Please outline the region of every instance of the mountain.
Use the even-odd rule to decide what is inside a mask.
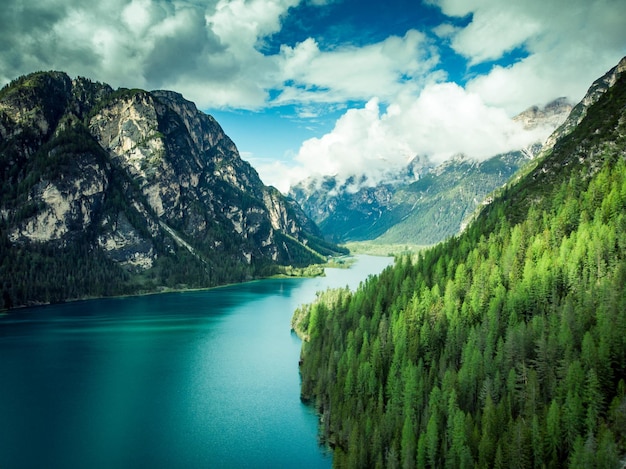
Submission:
[[[547,149],[552,148],[556,141],[571,132],[582,120],[585,117],[590,106],[596,103],[619,79],[626,70],[626,56],[618,64],[601,77],[596,80],[591,86],[585,96],[573,109],[566,119],[549,138],[543,146]]]
[[[282,196],[276,189],[264,186],[255,170],[240,158],[236,147],[213,118],[197,110],[195,105],[173,91],[113,90],[110,86],[79,77],[73,80],[62,72],[41,72],[19,78],[0,91],[0,239],[2,264],[0,271],[5,306],[45,302],[84,297],[157,290],[163,287],[203,287],[235,282],[275,272],[278,265],[302,266],[320,262],[337,248],[323,241],[319,230],[294,201]]]
[[[347,290],[327,291],[313,304],[299,308],[291,325],[304,339],[301,363],[303,401],[313,401],[320,414],[322,438],[334,448],[334,467],[547,467],[622,468],[626,449],[626,96],[626,74],[618,72],[601,93],[593,85],[583,103],[596,96],[576,125],[561,133],[533,165],[493,198],[462,233],[413,257],[405,256],[377,277],[370,278],[354,294]]]
[[[376,240],[383,243],[434,244],[459,232],[468,216],[472,214],[493,190],[504,185],[513,174],[535,157],[541,148],[541,141],[527,148],[511,153],[496,155],[484,161],[476,161],[461,155],[436,166],[423,157],[414,159],[404,168],[389,176],[388,180],[372,187],[354,177],[339,185],[336,177],[326,177],[321,180],[314,178],[303,181],[292,188],[289,194],[318,225],[324,234],[337,241],[343,242],[347,241]],[[566,118],[573,107],[561,97],[542,108],[532,107],[514,118],[528,130],[541,129],[545,135],[557,128]]]

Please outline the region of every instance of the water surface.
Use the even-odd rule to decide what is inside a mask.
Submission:
[[[270,279],[211,290],[115,299],[93,300],[17,311],[0,318],[0,468],[239,468],[288,467],[329,468],[332,462],[330,453],[317,443],[317,415],[300,401],[298,365],[300,341],[290,330],[290,319],[296,307],[313,299],[317,290],[347,285],[354,288],[370,274],[380,272],[392,259],[360,256],[352,269],[327,269],[327,276],[313,279]]]

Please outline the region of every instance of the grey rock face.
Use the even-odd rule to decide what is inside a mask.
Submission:
[[[583,99],[574,107],[566,119],[547,140],[544,145],[544,150],[549,151],[560,138],[572,132],[575,128],[584,118],[587,114],[588,108],[597,102],[606,91],[613,87],[619,78],[626,70],[626,57],[623,57],[618,64],[597,80],[591,85]]]
[[[215,120],[178,94],[170,91],[114,90],[106,85],[79,78],[72,80],[63,72],[48,72],[22,77],[0,91],[0,174],[3,186],[0,202],[4,234],[13,245],[25,247],[32,243],[50,243],[62,247],[80,241],[87,251],[95,249],[117,264],[132,272],[151,270],[159,258],[186,253],[208,272],[219,271],[221,263],[248,266],[296,263],[305,264],[322,257],[309,249],[310,241],[321,236],[317,227],[296,204],[273,188],[264,186],[255,170],[240,157],[235,145]]]

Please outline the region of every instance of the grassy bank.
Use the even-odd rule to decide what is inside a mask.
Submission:
[[[353,255],[362,254],[381,256],[393,256],[407,254],[415,254],[428,247],[424,245],[408,244],[383,244],[372,241],[361,241],[357,242],[350,242],[345,245]]]

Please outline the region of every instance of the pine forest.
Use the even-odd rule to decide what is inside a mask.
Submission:
[[[380,275],[363,282],[357,292],[331,290],[319,295],[317,301],[296,311],[292,324],[305,340],[301,364],[303,400],[314,402],[319,412],[322,439],[334,448],[334,467],[473,468],[617,468],[626,450],[626,161],[626,77],[622,77],[590,110],[573,132],[563,138],[524,175],[504,188],[463,233],[415,257],[403,257]]]

